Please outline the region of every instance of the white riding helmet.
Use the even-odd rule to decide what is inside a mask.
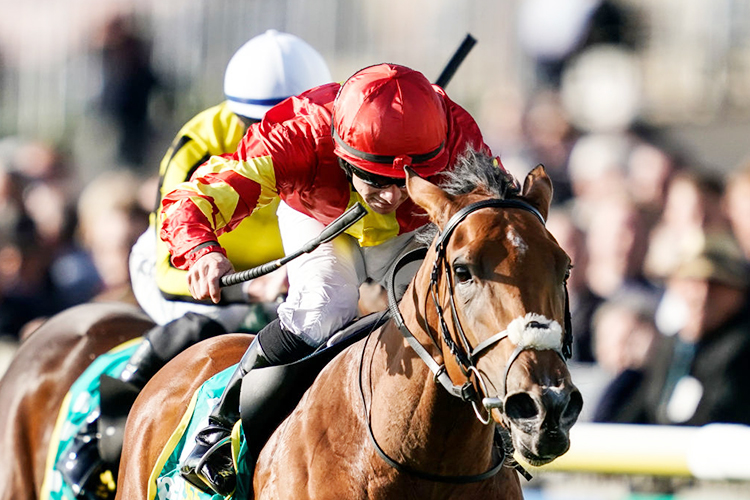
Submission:
[[[270,108],[287,98],[319,85],[331,82],[331,74],[322,56],[306,42],[296,36],[274,30],[268,30],[264,34],[254,37],[238,49],[229,62],[225,72],[224,85],[224,93],[230,108],[234,113],[253,119],[261,119]]]

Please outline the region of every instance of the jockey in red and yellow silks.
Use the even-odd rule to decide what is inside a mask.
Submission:
[[[262,326],[262,315],[257,311],[271,309],[255,307],[254,302],[271,303],[286,290],[285,270],[234,287],[219,305],[192,298],[187,283],[187,271],[172,266],[168,247],[159,237],[162,199],[180,183],[188,181],[198,167],[212,156],[234,152],[250,124],[261,120],[267,111],[286,98],[331,81],[331,75],[321,55],[302,39],[290,34],[269,30],[245,43],[232,57],[226,69],[224,81],[225,101],[201,112],[186,123],[176,135],[159,168],[158,206],[151,215],[150,226],[133,247],[130,257],[130,272],[133,291],[140,306],[157,324],[164,325],[190,312],[203,315],[219,322],[229,331]],[[255,212],[252,217],[245,218],[232,232],[223,233],[219,241],[236,270],[248,269],[284,256],[276,216],[277,201]],[[264,238],[253,238],[261,233]]]
[[[251,126],[234,154],[213,157],[198,169],[190,182],[181,184],[163,200],[161,237],[169,246],[174,266],[188,269],[188,285],[195,299],[220,301],[219,278],[233,270],[217,238],[278,196],[281,200],[277,213],[283,245],[287,255],[301,247],[355,202],[363,202],[369,213],[344,234],[287,264],[289,287],[287,298],[278,308],[278,319],[262,329],[247,350],[209,417],[209,425],[198,432],[195,446],[181,465],[182,476],[197,487],[226,496],[233,492],[236,480],[227,438],[238,416],[241,379],[255,368],[276,366],[276,370],[262,372],[278,379],[267,384],[295,384],[294,373],[283,368],[307,355],[358,314],[358,287],[368,278],[382,283],[396,258],[411,246],[415,230],[428,223],[427,215],[410,200],[404,185],[405,165],[429,179],[450,168],[468,148],[490,153],[473,118],[418,72],[398,65],[382,64],[362,69],[342,84],[327,84],[286,100],[268,111],[261,123]],[[253,391],[251,406],[268,414],[274,406],[271,391]],[[270,417],[262,422],[245,422],[253,436],[270,436]]]
[[[200,257],[211,251],[224,251],[219,245],[199,246],[217,240],[217,236],[235,227],[258,207],[270,203],[278,196],[290,207],[324,224],[329,223],[361,198],[353,189],[334,152],[334,143],[331,133],[331,110],[340,84],[329,84],[284,101],[268,112],[262,122],[251,127],[234,154],[213,157],[197,170],[191,182],[179,186],[164,198],[161,237],[169,245],[173,264],[179,268],[187,268]],[[347,231],[363,247],[377,245],[393,237],[422,226],[427,220],[422,210],[407,199],[394,213],[383,215],[372,212]],[[489,151],[473,118],[462,108],[450,100],[441,88],[433,87],[445,104],[448,127],[445,148],[448,153],[447,166],[468,148]]]

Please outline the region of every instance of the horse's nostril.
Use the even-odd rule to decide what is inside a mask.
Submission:
[[[518,393],[510,396],[506,399],[505,408],[506,415],[513,420],[535,418],[538,414],[538,408],[531,396],[526,393]]]
[[[583,401],[582,396],[580,392],[576,390],[570,394],[570,399],[568,403],[563,411],[562,415],[562,419],[565,420],[571,419],[574,421],[578,418],[583,406]]]
[[[526,328],[545,329],[547,329],[549,325],[535,321],[531,321],[527,323]]]

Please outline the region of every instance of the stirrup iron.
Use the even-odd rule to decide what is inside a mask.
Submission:
[[[183,478],[191,484],[205,493],[212,494],[218,494],[226,497],[232,494],[236,487],[236,471],[233,457],[229,456],[232,461],[231,472],[234,477],[234,481],[230,481],[231,488],[224,489],[210,479],[211,475],[204,472],[204,469],[212,458],[213,459],[218,450],[227,445],[231,445],[231,434],[219,440],[208,449],[192,470],[183,470],[180,474]]]

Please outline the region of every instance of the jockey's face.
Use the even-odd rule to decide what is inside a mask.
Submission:
[[[394,184],[387,186],[379,187],[366,183],[355,175],[352,175],[352,184],[355,190],[360,194],[367,205],[374,211],[379,214],[388,214],[393,212],[409,197],[405,187],[399,187]]]

